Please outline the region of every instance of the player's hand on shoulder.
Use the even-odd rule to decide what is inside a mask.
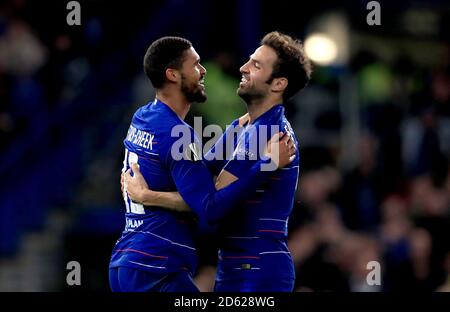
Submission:
[[[277,166],[277,168],[282,168],[286,166],[292,162],[295,158],[296,151],[296,147],[294,141],[291,137],[289,133],[277,132],[270,140],[266,148],[266,156],[270,157]]]

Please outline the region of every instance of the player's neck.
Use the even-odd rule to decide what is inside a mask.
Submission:
[[[282,103],[282,99],[278,97],[274,98],[263,98],[265,99],[251,101],[250,103],[247,103],[247,108],[250,119],[249,120],[250,123],[254,122],[254,121],[262,115],[273,107],[281,103]]]
[[[184,120],[186,116],[189,111],[191,104],[186,99],[184,95],[179,92],[172,92],[169,90],[157,90],[156,93],[156,98],[164,103],[172,109],[180,118]]]

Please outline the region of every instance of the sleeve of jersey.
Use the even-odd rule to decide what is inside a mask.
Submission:
[[[240,130],[238,126],[239,121],[237,118],[233,123],[226,128],[225,132],[206,154],[204,156],[204,161],[209,170],[214,176],[218,176],[221,171],[230,157],[234,149],[234,140],[236,140]]]
[[[231,159],[226,164],[223,169],[237,177],[239,179],[243,178],[254,170],[263,171],[265,172],[264,176],[268,177],[273,174],[274,171],[278,169],[276,165],[268,158],[262,155],[263,146],[260,144],[265,144],[266,140],[262,138],[263,142],[259,142],[258,128],[251,128],[241,135],[239,141]]]
[[[249,174],[253,170],[257,169],[261,172],[261,166],[262,162],[260,159],[261,157],[254,154],[257,154],[255,150],[249,148],[248,140],[246,143],[241,142],[247,139],[242,139],[238,145],[234,153],[232,158],[227,162],[223,169],[237,177],[239,179],[243,178]]]
[[[248,193],[255,190],[260,179],[265,176],[266,172],[254,169],[247,175],[226,187],[220,190],[216,190],[213,181],[212,176],[205,164],[200,160],[189,159],[189,157],[175,160],[169,149],[166,159],[167,164],[178,191],[184,200],[193,211],[197,214],[199,218],[204,218],[207,222],[212,223],[216,222],[223,217]],[[259,170],[260,164],[257,164]]]

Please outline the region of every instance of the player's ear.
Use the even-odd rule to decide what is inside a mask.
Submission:
[[[288,84],[288,80],[286,78],[282,77],[278,78],[273,79],[272,84],[272,91],[277,92],[282,92],[286,89]]]
[[[171,68],[167,68],[165,73],[167,80],[171,81],[172,82],[176,82],[180,79],[180,75],[179,71]]]

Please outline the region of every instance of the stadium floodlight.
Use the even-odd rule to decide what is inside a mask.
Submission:
[[[329,11],[331,12],[326,12],[312,19],[306,30],[304,43],[305,51],[310,59],[316,64],[320,66],[345,67],[348,63],[350,56],[350,29],[347,15],[339,11]]]
[[[338,48],[336,42],[330,37],[323,33],[313,33],[307,37],[304,43],[305,51],[308,57],[314,62],[320,65],[326,66],[332,64],[336,60],[338,52]]]

